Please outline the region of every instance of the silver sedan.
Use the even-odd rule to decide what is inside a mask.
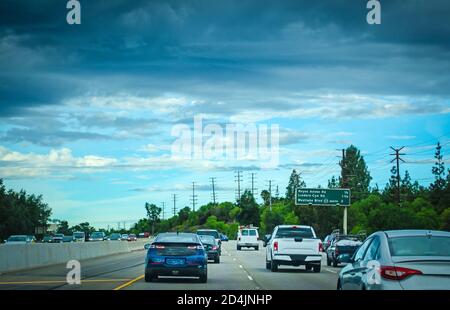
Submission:
[[[422,230],[397,230],[376,232],[368,237],[352,257],[343,258],[349,263],[340,271],[337,285],[337,289],[387,290],[450,290],[450,232]]]

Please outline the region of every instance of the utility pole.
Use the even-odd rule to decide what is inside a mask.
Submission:
[[[279,188],[277,184],[276,189],[276,191],[275,195],[278,200],[279,198]]]
[[[252,195],[255,199],[256,201],[255,191],[257,191],[257,188],[255,188],[255,177],[256,173],[251,173],[251,191]]]
[[[124,220],[123,225],[123,229],[126,230],[126,222]]]
[[[162,202],[162,218],[164,221],[165,217],[165,202]]]
[[[345,149],[342,149],[342,159],[339,164],[341,167],[341,174],[342,184],[341,188],[347,188],[347,181],[345,173],[346,169],[345,164]],[[343,225],[343,232],[345,236],[347,233],[347,206],[344,206]]]
[[[212,190],[212,194],[213,204],[216,205],[216,199],[215,186],[215,182],[216,178],[215,177],[211,177],[210,180],[211,180]]]
[[[176,216],[176,206],[177,194],[173,194],[173,216]]]
[[[240,207],[241,191],[241,187],[240,187],[242,179],[242,174],[241,176],[242,171],[238,171],[235,173],[237,173],[235,181],[237,182],[237,203]]]
[[[272,211],[272,181],[274,180],[268,180],[269,184],[269,211]]]
[[[399,161],[406,162],[401,158],[400,157],[401,155],[405,155],[404,153],[400,153],[400,152],[404,147],[404,146],[399,149],[396,149],[391,146],[390,148],[396,153],[394,154],[389,154],[395,156],[395,157],[392,161],[391,159],[391,163],[395,161],[396,161],[397,173],[397,202],[399,206],[401,201],[400,190],[400,178]]]
[[[197,200],[197,195],[195,195],[195,182],[192,182],[192,199],[191,197],[192,205],[192,209],[194,213],[195,211],[195,207]]]
[[[117,223],[118,227],[117,225],[118,228],[118,231],[120,231],[120,222]]]

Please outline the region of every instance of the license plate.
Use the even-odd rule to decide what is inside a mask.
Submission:
[[[184,265],[185,261],[184,259],[166,259],[166,263],[169,265]]]

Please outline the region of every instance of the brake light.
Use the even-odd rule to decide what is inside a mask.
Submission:
[[[191,245],[186,247],[189,249],[192,250],[198,249],[196,250],[201,250],[202,248],[202,246],[200,245]]]
[[[278,243],[279,242],[275,241],[273,247],[274,245],[274,251],[278,251]]]
[[[335,251],[335,256],[339,256],[340,253],[338,248],[336,246]]]
[[[163,249],[166,247],[163,245],[151,245],[150,248]]]
[[[323,245],[320,241],[319,246],[319,252],[323,252]]]
[[[297,229],[297,226],[293,226],[290,228]]]
[[[218,246],[214,246],[213,245],[212,250],[217,250],[218,248]]]
[[[423,274],[422,272],[418,270],[400,267],[390,266],[381,266],[380,270],[380,274],[383,278],[391,280],[402,280],[412,275],[419,275]]]

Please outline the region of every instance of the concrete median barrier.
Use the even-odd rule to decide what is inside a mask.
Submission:
[[[22,270],[51,265],[65,263],[71,260],[82,260],[116,254],[125,253],[138,250],[143,250],[146,243],[150,243],[151,239],[139,240],[134,242],[120,241],[103,241],[95,242],[73,243],[42,244],[38,243],[34,244],[28,244],[4,245],[0,246],[0,273]]]

